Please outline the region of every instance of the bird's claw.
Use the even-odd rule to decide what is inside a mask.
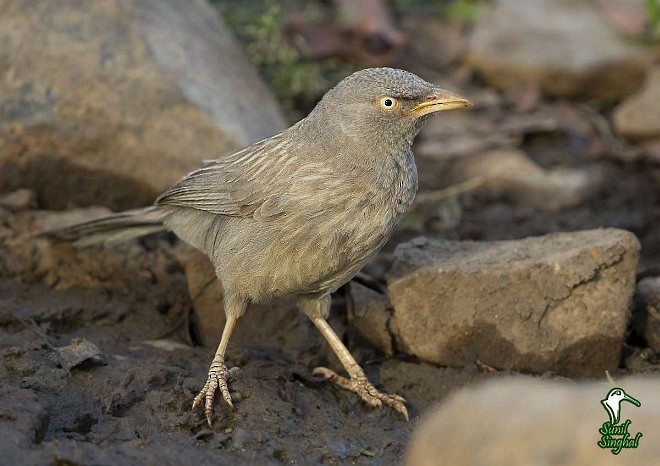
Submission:
[[[389,406],[399,413],[408,421],[409,417],[407,409],[405,406],[406,400],[402,396],[384,394],[375,388],[363,374],[353,378],[346,378],[327,368],[323,367],[318,367],[313,370],[313,375],[320,376],[334,383],[340,387],[355,393],[366,403],[370,406],[382,408],[383,404]]]
[[[212,426],[213,404],[216,391],[219,389],[225,402],[233,409],[234,407],[228,387],[228,382],[234,379],[240,370],[237,366],[228,370],[224,362],[213,362],[210,367],[207,380],[204,386],[194,399],[192,407],[194,409],[201,404],[202,400],[205,400],[204,408],[205,416],[210,429]]]

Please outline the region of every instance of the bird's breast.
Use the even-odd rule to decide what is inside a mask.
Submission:
[[[342,187],[342,201],[335,204],[326,206],[334,215],[331,228],[337,245],[343,247],[348,255],[360,260],[371,256],[384,245],[405,212],[412,203],[417,189],[418,182],[416,169],[411,151],[407,151],[396,157],[385,157],[382,163],[371,168],[355,178],[346,180]]]
[[[238,254],[234,262],[218,261],[233,274],[249,274],[251,270],[266,270],[260,280],[252,279],[253,289],[245,291],[254,297],[290,293],[294,294],[321,293],[333,291],[353,277],[386,242],[407,208],[412,203],[417,187],[417,172],[410,158],[408,164],[396,163],[375,169],[349,173],[333,172],[323,165],[298,173],[292,196],[295,202],[286,214],[270,222],[258,222],[246,220],[244,227],[250,229],[251,241],[261,245],[260,254],[253,257],[253,263],[248,263]],[[232,251],[242,249],[223,241],[224,247]]]

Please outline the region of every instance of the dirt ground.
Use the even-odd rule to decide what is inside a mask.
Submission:
[[[215,426],[208,429],[201,410],[191,411],[191,401],[205,379],[213,349],[192,346],[185,341],[184,317],[190,306],[184,276],[172,253],[176,247],[165,237],[105,250],[76,250],[64,245],[53,245],[24,236],[52,213],[31,211],[3,217],[3,274],[0,284],[0,340],[2,344],[1,387],[3,402],[0,449],[14,464],[243,464],[314,463],[399,464],[419,415],[457,388],[495,376],[475,366],[465,369],[443,368],[401,358],[379,359],[366,348],[354,348],[371,379],[386,390],[406,395],[413,420],[408,423],[387,410],[369,410],[352,394],[311,378],[311,368],[321,364],[340,369],[337,362],[305,317],[282,325],[272,324],[273,332],[252,344],[241,329],[229,349],[229,361],[241,367],[243,373],[232,384],[237,410],[232,412],[217,402]],[[244,326],[261,325],[250,311],[243,320]],[[334,316],[340,328],[342,316]],[[341,304],[333,312],[341,314]]]
[[[384,359],[362,343],[350,341],[350,347],[373,381],[383,390],[404,395],[409,402],[411,421],[407,423],[388,410],[369,410],[352,394],[312,378],[310,369],[322,364],[340,370],[338,362],[304,316],[282,319],[282,309],[261,318],[248,310],[229,349],[229,362],[242,368],[241,376],[230,385],[237,400],[235,412],[217,402],[214,429],[208,429],[201,410],[191,411],[191,401],[204,381],[213,349],[196,346],[190,339],[190,300],[183,271],[175,256],[180,245],[166,234],[109,249],[78,250],[66,245],[53,245],[32,235],[64,214],[35,210],[12,212],[3,209],[0,226],[0,337],[2,357],[0,384],[3,401],[0,448],[8,464],[238,464],[320,463],[337,464],[400,464],[410,435],[422,415],[454,390],[495,377],[512,376],[475,363],[464,369],[438,367],[400,355]],[[616,183],[591,205],[554,213],[529,212],[500,198],[465,198],[464,219],[456,233],[462,238],[501,239],[562,229],[588,228],[602,224],[630,228],[642,240],[642,263],[646,270],[657,260],[658,232],[650,228],[648,211],[657,212],[658,199],[642,180],[649,175],[642,168],[626,167],[603,161]],[[632,333],[622,359],[621,372],[657,372],[660,366],[643,348],[643,342]],[[342,295],[334,301],[332,325],[343,332],[347,324]],[[392,242],[404,240],[410,234],[402,231]],[[502,222],[501,218],[515,218],[516,222]]]

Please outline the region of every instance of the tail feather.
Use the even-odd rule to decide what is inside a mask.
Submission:
[[[61,241],[72,242],[77,246],[84,247],[95,245],[110,245],[136,238],[149,234],[165,230],[163,222],[166,213],[158,207],[148,207],[118,213],[92,220],[44,232],[40,235]]]

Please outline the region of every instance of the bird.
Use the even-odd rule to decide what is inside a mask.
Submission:
[[[327,321],[332,293],[351,279],[383,247],[415,197],[419,181],[411,144],[425,122],[436,112],[467,107],[471,102],[457,93],[439,87],[410,72],[391,68],[366,68],[349,75],[327,92],[307,116],[280,133],[235,152],[207,162],[160,195],[152,206],[130,210],[48,232],[49,237],[72,242],[79,246],[108,245],[167,229],[208,256],[224,289],[223,299],[226,322],[203,388],[194,398],[193,409],[203,404],[207,424],[212,427],[214,397],[218,390],[228,407],[234,408],[228,386],[235,368],[227,368],[225,354],[235,325],[251,303],[263,303],[280,296],[296,296],[299,309],[308,316],[341,361],[348,378],[322,366],[311,373],[357,394],[370,407],[388,406],[409,420],[404,397],[382,393],[367,378],[364,371]]]
[[[609,415],[611,425],[616,425],[620,419],[620,407],[622,401],[627,401],[640,408],[641,403],[636,399],[629,395],[621,388],[615,387],[609,391],[605,399],[601,400],[601,403]]]

